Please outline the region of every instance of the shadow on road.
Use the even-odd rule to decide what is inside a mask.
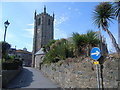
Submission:
[[[15,77],[11,82],[10,81],[6,88],[8,89],[17,88],[23,88],[29,86],[33,81],[33,72],[32,72],[29,70],[25,68],[23,68],[23,69],[19,75],[17,77],[16,75],[16,79]]]

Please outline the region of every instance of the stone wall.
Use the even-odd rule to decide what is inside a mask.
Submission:
[[[91,60],[88,58],[84,59],[82,61],[78,60],[71,60],[70,62],[70,59],[65,61],[63,60],[56,63],[48,64],[43,64],[41,69],[45,75],[51,79],[52,81],[57,83],[63,88],[97,88],[96,67],[94,63],[93,65],[93,60]],[[110,59],[112,60],[106,60],[103,65],[103,82],[104,88],[117,88],[117,83],[116,79],[117,80],[118,71],[117,64],[118,66],[117,61],[119,60],[115,59],[117,60],[113,59]]]
[[[7,84],[19,74],[22,68],[18,70],[2,70],[2,86],[3,88],[6,87]]]
[[[35,55],[35,68],[40,69],[41,68],[40,65],[43,61],[43,56],[45,55]]]

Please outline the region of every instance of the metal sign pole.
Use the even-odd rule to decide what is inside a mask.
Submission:
[[[96,70],[97,76],[97,80],[98,84],[97,82],[98,86],[98,90],[100,90],[100,83],[99,70],[99,66],[98,65],[100,64],[96,64]]]
[[[91,53],[91,55],[92,59],[97,60],[101,57],[101,52],[99,48],[96,47],[92,48]],[[100,77],[99,73],[100,75],[99,65],[99,61],[97,61],[93,63],[96,64],[96,70],[97,78],[98,86],[98,90],[100,90]]]

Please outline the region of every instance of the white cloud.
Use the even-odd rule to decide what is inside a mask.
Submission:
[[[82,15],[81,10],[78,8],[69,7],[68,10],[70,11],[68,13],[72,15],[74,11],[74,14]]]
[[[29,26],[34,26],[34,23],[30,24],[26,24]]]
[[[59,25],[63,23],[69,19],[66,15],[66,18],[65,16],[61,16],[61,17],[57,19],[56,18],[54,22],[55,26]]]
[[[29,38],[32,38],[34,34],[34,28],[30,28],[32,29],[25,29],[23,30],[27,31],[28,34],[23,35]]]
[[[63,38],[67,38],[67,33],[63,30],[60,29],[60,25],[64,25],[62,24],[65,23],[68,19],[69,21],[69,17],[64,14],[62,14],[62,16],[55,19],[54,23],[55,27],[54,38],[57,39]]]
[[[30,28],[32,29],[24,29],[27,31],[32,35],[33,35],[34,28]]]
[[[55,39],[66,38],[68,37],[66,32],[63,30],[61,30],[57,28],[55,28],[55,38],[54,36]]]
[[[25,37],[27,37],[27,38],[32,38],[34,34],[34,24],[33,23],[32,24],[27,24],[27,26],[30,26],[31,28],[24,29],[25,31],[27,31],[27,34],[24,34]],[[32,27],[31,26],[32,26]]]

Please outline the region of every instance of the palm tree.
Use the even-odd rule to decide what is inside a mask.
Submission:
[[[119,49],[120,47],[120,0],[116,0],[115,5],[115,14],[118,20],[118,39]]]
[[[116,42],[116,41],[113,35],[108,29],[109,25],[109,21],[111,21],[111,19],[115,19],[114,10],[113,6],[111,6],[113,5],[108,2],[103,2],[98,5],[96,7],[93,13],[94,13],[94,15],[93,19],[96,26],[97,24],[98,28],[102,27],[102,30],[106,31],[111,39],[114,46],[117,52],[120,53],[120,49],[117,43]]]
[[[79,57],[78,56],[81,54],[79,53],[83,53],[83,49],[86,49],[84,48],[86,44],[86,40],[87,40],[85,36],[86,35],[81,35],[78,33],[73,33],[72,36],[73,41],[75,48],[74,52],[75,56]]]
[[[98,38],[97,37],[97,33],[91,30],[89,30],[88,32],[87,30],[86,38],[87,38],[86,42],[87,52],[87,56],[90,56],[90,51],[92,48],[93,47],[98,46],[99,42],[100,42]]]
[[[75,47],[75,53],[77,57],[81,54],[80,53],[86,52],[85,53],[88,57],[90,55],[90,51],[92,47],[97,46],[99,43],[99,39],[97,39],[96,32],[94,32],[91,30],[90,30],[86,33],[88,34],[81,34],[81,35],[78,33],[73,33],[73,37],[72,37]]]

